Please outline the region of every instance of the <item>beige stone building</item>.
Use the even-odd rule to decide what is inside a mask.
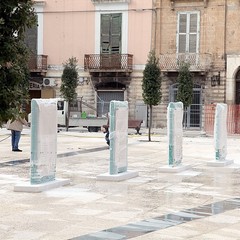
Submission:
[[[220,102],[230,104],[228,105],[240,104],[240,44],[239,46],[240,30],[239,26],[240,20],[240,2],[237,0],[156,0],[155,3],[157,17],[156,20],[156,51],[159,56],[163,79],[162,84],[163,99],[162,103],[159,107],[155,107],[155,112],[156,126],[166,126],[166,112],[168,103],[175,100],[177,88],[177,78],[179,67],[179,62],[183,60],[190,63],[190,70],[194,77],[194,93],[193,104],[188,108],[187,115],[187,127],[190,128],[204,129],[204,122],[207,105]],[[239,113],[235,111],[233,121],[239,122]],[[239,125],[235,130],[239,131]]]

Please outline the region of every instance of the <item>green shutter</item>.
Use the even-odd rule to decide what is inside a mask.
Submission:
[[[101,15],[101,53],[109,53],[110,39],[110,29],[111,15],[109,15],[103,14],[105,15]]]
[[[112,17],[111,34],[111,53],[120,53],[121,51],[121,14],[113,14]]]
[[[122,15],[120,14],[102,14],[101,17],[101,53],[107,53],[111,54],[116,53],[120,53],[121,51],[121,29]]]

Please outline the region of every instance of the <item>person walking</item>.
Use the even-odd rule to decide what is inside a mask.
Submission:
[[[10,130],[11,130],[11,137],[12,151],[17,152],[22,152],[22,150],[20,150],[18,146],[19,144],[20,139],[22,130],[23,130],[23,125],[28,126],[29,126],[28,122],[23,118],[20,117],[15,120],[9,120],[7,123],[7,129]]]

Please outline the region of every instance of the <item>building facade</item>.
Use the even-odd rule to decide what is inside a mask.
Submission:
[[[186,127],[190,129],[204,129],[206,106],[220,102],[232,105],[240,105],[240,49],[239,44],[240,30],[238,26],[240,21],[240,4],[238,0],[83,0],[46,0],[44,1],[35,1],[35,7],[38,17],[38,27],[30,33],[29,43],[35,41],[35,44],[29,44],[34,54],[31,70],[30,91],[31,97],[47,98],[60,96],[61,77],[63,69],[63,65],[69,58],[74,57],[78,58],[79,82],[77,90],[78,97],[93,107],[84,111],[99,116],[106,114],[110,100],[127,100],[129,104],[129,117],[135,119],[143,119],[143,126],[147,126],[148,112],[142,98],[142,81],[143,73],[149,51],[154,49],[158,55],[162,76],[162,91],[163,95],[161,104],[153,107],[153,127],[167,127],[167,107],[169,102],[175,101],[178,87],[177,78],[179,70],[179,66],[182,61],[189,63],[194,82],[194,93],[192,105],[187,109],[186,118]],[[233,112],[233,121],[238,121],[239,113]]]
[[[147,125],[147,106],[143,103],[141,83],[143,72],[147,59],[149,51],[155,47],[153,39],[155,32],[152,27],[156,13],[152,1],[146,0],[137,1],[133,0],[46,0],[44,1],[35,1],[35,7],[38,18],[38,27],[29,36],[33,35],[37,36],[29,39],[30,43],[34,38],[37,44],[31,44],[32,52],[35,53],[34,62],[31,72],[30,93],[31,97],[39,97],[43,98],[56,97],[60,97],[60,93],[61,77],[63,69],[63,63],[72,57],[76,57],[78,61],[79,81],[77,92],[78,97],[87,104],[82,107],[89,105],[94,107],[84,109],[88,114],[102,116],[108,112],[109,102],[112,100],[127,100],[129,103],[129,117],[135,119],[144,119],[143,125]]]
[[[162,71],[163,81],[162,87],[163,95],[163,101],[161,105],[155,112],[155,119],[162,119],[156,125],[165,126],[166,122],[166,111],[168,102],[176,100],[177,84],[177,79],[179,68],[179,62],[184,61],[190,63],[190,71],[192,72],[194,81],[194,92],[193,103],[187,110],[187,127],[190,128],[204,129],[204,121],[205,109],[207,105],[220,102],[234,105],[240,103],[240,87],[239,83],[240,49],[239,44],[240,30],[239,26],[240,17],[239,13],[240,9],[240,4],[238,0],[156,0],[157,17],[156,38],[156,51],[160,59],[160,67]],[[237,117],[234,121],[240,121]],[[240,115],[234,113],[233,115]]]

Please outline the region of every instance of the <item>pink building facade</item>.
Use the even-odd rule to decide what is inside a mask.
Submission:
[[[79,98],[96,108],[96,112],[90,109],[85,109],[88,114],[104,115],[108,110],[108,105],[111,100],[125,100],[129,102],[129,114],[130,118],[136,119],[140,118],[144,120],[143,126],[147,124],[147,106],[143,103],[142,96],[142,78],[149,51],[155,48],[154,33],[155,35],[154,24],[156,12],[153,6],[153,1],[149,0],[86,0],[82,1],[76,0],[47,0],[43,1],[35,1],[35,9],[38,17],[37,42],[35,51],[37,56],[44,56],[47,63],[44,69],[40,71],[35,71],[31,79],[32,85],[30,92],[32,97],[50,98],[51,97],[60,97],[61,76],[63,69],[63,63],[72,57],[76,57],[78,61],[79,81],[77,92]]]

